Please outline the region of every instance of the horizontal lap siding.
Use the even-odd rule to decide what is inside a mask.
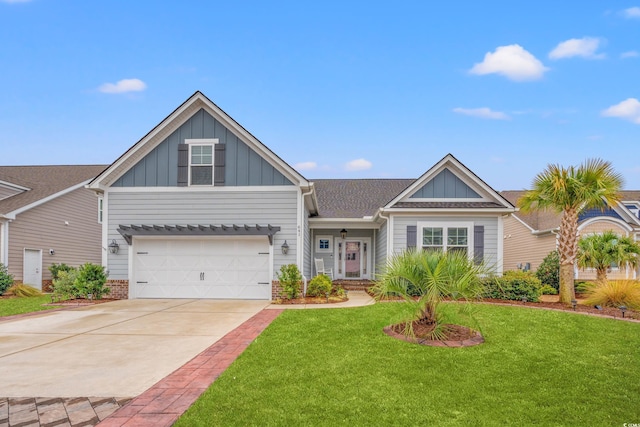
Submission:
[[[44,204],[17,215],[16,219],[9,224],[9,272],[14,275],[15,279],[22,280],[23,270],[23,254],[25,248],[42,250],[42,279],[48,281],[51,277],[48,267],[54,263],[63,263],[73,266],[78,266],[87,262],[100,264],[102,255],[101,242],[101,232],[102,226],[98,222],[98,202],[95,193],[89,190],[82,188],[52,200]],[[54,249],[55,253],[52,257],[49,253],[49,249]]]
[[[375,259],[376,273],[380,273],[386,264],[387,248],[387,222],[384,222],[378,231],[375,243],[375,251],[376,257]]]
[[[220,192],[211,191],[205,192],[154,192],[150,193],[130,192],[109,193],[108,199],[109,207],[108,217],[109,221],[108,240],[115,239],[120,243],[120,252],[116,255],[109,254],[108,265],[112,279],[128,279],[128,246],[116,229],[121,224],[151,225],[244,224],[255,224],[280,226],[282,230],[274,235],[274,272],[278,271],[282,264],[295,263],[296,252],[297,206],[297,191],[266,191],[257,192],[249,191],[232,192],[228,191]],[[282,255],[280,248],[285,239],[290,247],[288,255]]]
[[[536,271],[540,264],[547,255],[556,248],[556,239],[555,235],[551,233],[539,236],[532,235],[530,230],[519,221],[511,216],[504,219],[504,260],[503,267],[504,271],[517,269],[518,264],[531,263],[531,271]]]
[[[477,217],[471,216],[467,217],[459,216],[454,217],[440,216],[393,216],[393,251],[396,253],[406,249],[407,242],[406,237],[406,229],[408,225],[417,225],[418,222],[429,221],[453,223],[457,221],[462,222],[472,222],[476,226],[484,226],[484,260],[491,265],[497,264],[498,258],[498,238],[497,234],[498,230],[498,217]],[[418,234],[418,245],[421,241],[421,236]]]

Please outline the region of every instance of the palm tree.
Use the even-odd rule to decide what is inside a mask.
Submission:
[[[594,234],[581,237],[578,243],[578,253],[577,258],[578,266],[582,268],[595,268],[598,282],[606,280],[607,271],[613,263],[617,265],[621,268],[631,267],[635,268],[638,266],[640,251],[640,245],[634,241],[629,237],[621,236],[612,231],[606,231],[601,234]]]
[[[572,166],[567,168],[557,165],[548,165],[546,169],[535,177],[532,190],[527,191],[518,201],[518,205],[523,212],[550,209],[562,214],[558,235],[558,250],[560,258],[560,302],[568,303],[575,298],[574,281],[574,266],[577,254],[578,230],[578,216],[583,210],[599,207],[603,209],[607,205],[612,206],[619,201],[619,193],[623,184],[622,176],[614,171],[610,163],[599,159],[589,159],[577,167]]]
[[[480,296],[482,288],[479,276],[487,271],[484,265],[476,265],[465,253],[454,251],[447,252],[414,250],[409,250],[394,255],[389,261],[381,275],[373,291],[378,299],[389,296],[400,296],[409,305],[410,313],[405,323],[405,334],[413,335],[413,321],[433,328],[430,338],[435,339],[444,339],[446,334],[443,328],[445,317],[439,307],[444,297],[468,300]]]

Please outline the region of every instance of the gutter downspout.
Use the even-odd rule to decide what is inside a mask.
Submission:
[[[310,189],[306,192],[302,192],[301,195],[299,209],[299,216],[298,220],[299,228],[297,262],[298,266],[303,275],[304,285],[304,294],[306,295],[307,280],[304,274],[304,265],[303,267],[304,255],[303,253],[304,249],[304,238],[305,234],[304,225],[304,207],[305,197],[312,194],[314,191],[313,185],[311,182],[308,188]]]

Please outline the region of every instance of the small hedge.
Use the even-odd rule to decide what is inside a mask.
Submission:
[[[103,266],[90,263],[86,263],[76,269],[72,267],[59,269],[55,273],[56,277],[53,281],[53,292],[56,297],[64,299],[85,297],[84,298],[102,299],[104,295],[109,293],[110,289],[106,285],[107,276]]]
[[[508,300],[522,300],[525,296],[529,302],[538,302],[540,294],[541,282],[535,275],[530,272],[516,271],[505,271],[502,277],[491,277],[483,280],[484,291],[483,298],[490,298]]]
[[[326,274],[321,274],[314,277],[309,283],[307,287],[307,291],[306,295],[313,297],[323,297],[331,293],[332,289],[332,281]]]
[[[7,268],[4,264],[0,263],[0,295],[1,295],[13,284],[14,280],[14,279],[13,275],[9,274]]]

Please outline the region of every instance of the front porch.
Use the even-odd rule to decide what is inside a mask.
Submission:
[[[369,288],[375,285],[375,282],[367,279],[351,280],[342,279],[332,280],[332,284],[341,286],[344,289],[350,291],[365,291]]]

